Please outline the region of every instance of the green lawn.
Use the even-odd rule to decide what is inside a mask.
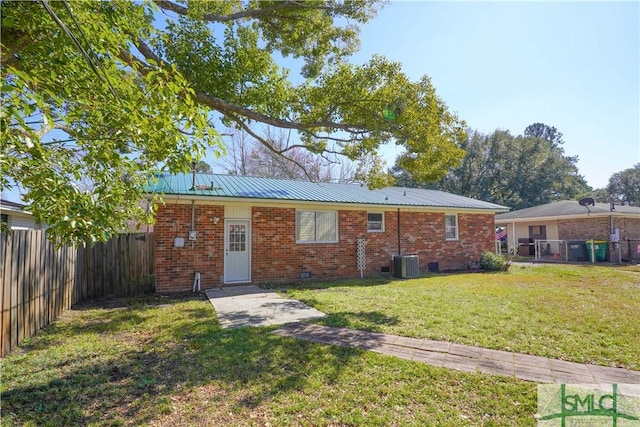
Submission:
[[[304,342],[271,334],[272,328],[221,329],[209,302],[197,297],[170,298],[153,297],[127,301],[122,307],[84,307],[67,312],[64,317],[29,340],[23,347],[2,360],[2,425],[272,425],[330,426],[355,425],[535,425],[536,384],[503,377],[455,372],[365,351]],[[523,269],[513,266],[509,273],[440,275],[421,279],[383,283],[375,281],[314,284],[312,289],[290,288],[287,293],[303,299],[331,315],[323,323],[471,343],[579,360],[585,359],[638,368],[638,353],[638,329],[640,268],[617,269],[540,267]],[[571,313],[553,313],[557,310],[571,309]]]
[[[439,274],[419,279],[392,282],[368,281],[368,286],[358,286],[359,281],[317,284],[315,289],[288,289],[287,294],[306,302],[330,315],[321,324],[384,332],[404,336],[443,340],[496,349],[519,352],[583,363],[590,363],[640,370],[640,267],[609,267],[554,265],[523,266],[513,265],[508,273],[490,274]]]

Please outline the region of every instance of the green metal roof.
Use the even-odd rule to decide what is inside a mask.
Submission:
[[[158,174],[155,180],[145,188],[145,192],[164,194],[167,200],[172,195],[183,197],[192,196],[217,198],[248,199],[315,202],[337,204],[354,204],[392,207],[434,207],[464,209],[478,209],[499,212],[508,211],[507,207],[435,190],[394,187],[372,190],[358,184],[332,183],[324,183],[268,178],[210,174],[195,174],[195,186],[193,174]]]

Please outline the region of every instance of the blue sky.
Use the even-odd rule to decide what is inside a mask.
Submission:
[[[578,169],[594,189],[605,187],[611,175],[640,163],[640,2],[457,2],[395,1],[386,6],[376,17],[362,28],[361,49],[352,61],[360,64],[376,53],[403,64],[404,71],[414,80],[425,74],[430,76],[440,97],[471,127],[487,134],[499,128],[521,135],[529,124],[540,122],[556,127],[564,136],[565,155],[579,156]],[[393,150],[388,150],[386,158],[395,158]]]

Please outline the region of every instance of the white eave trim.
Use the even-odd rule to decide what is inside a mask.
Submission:
[[[145,197],[151,198],[155,196],[161,197],[161,203],[171,203],[186,204],[192,201],[203,201],[210,205],[243,204],[247,204],[255,206],[274,206],[274,205],[286,207],[305,206],[328,206],[345,210],[374,210],[374,209],[387,211],[400,209],[404,212],[410,211],[433,212],[457,212],[487,214],[493,214],[507,212],[505,209],[440,206],[398,205],[335,202],[291,200],[229,197],[220,196],[214,197],[202,195],[166,194],[159,193],[155,194],[146,194]]]

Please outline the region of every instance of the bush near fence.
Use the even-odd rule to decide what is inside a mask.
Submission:
[[[152,233],[134,233],[117,236],[107,242],[85,247],[74,247],[64,246],[58,249],[47,239],[45,230],[13,230],[0,234],[1,263],[0,286],[0,355],[4,356],[17,347],[22,341],[53,321],[72,305],[89,299],[107,296],[129,296],[155,291],[155,239]]]

